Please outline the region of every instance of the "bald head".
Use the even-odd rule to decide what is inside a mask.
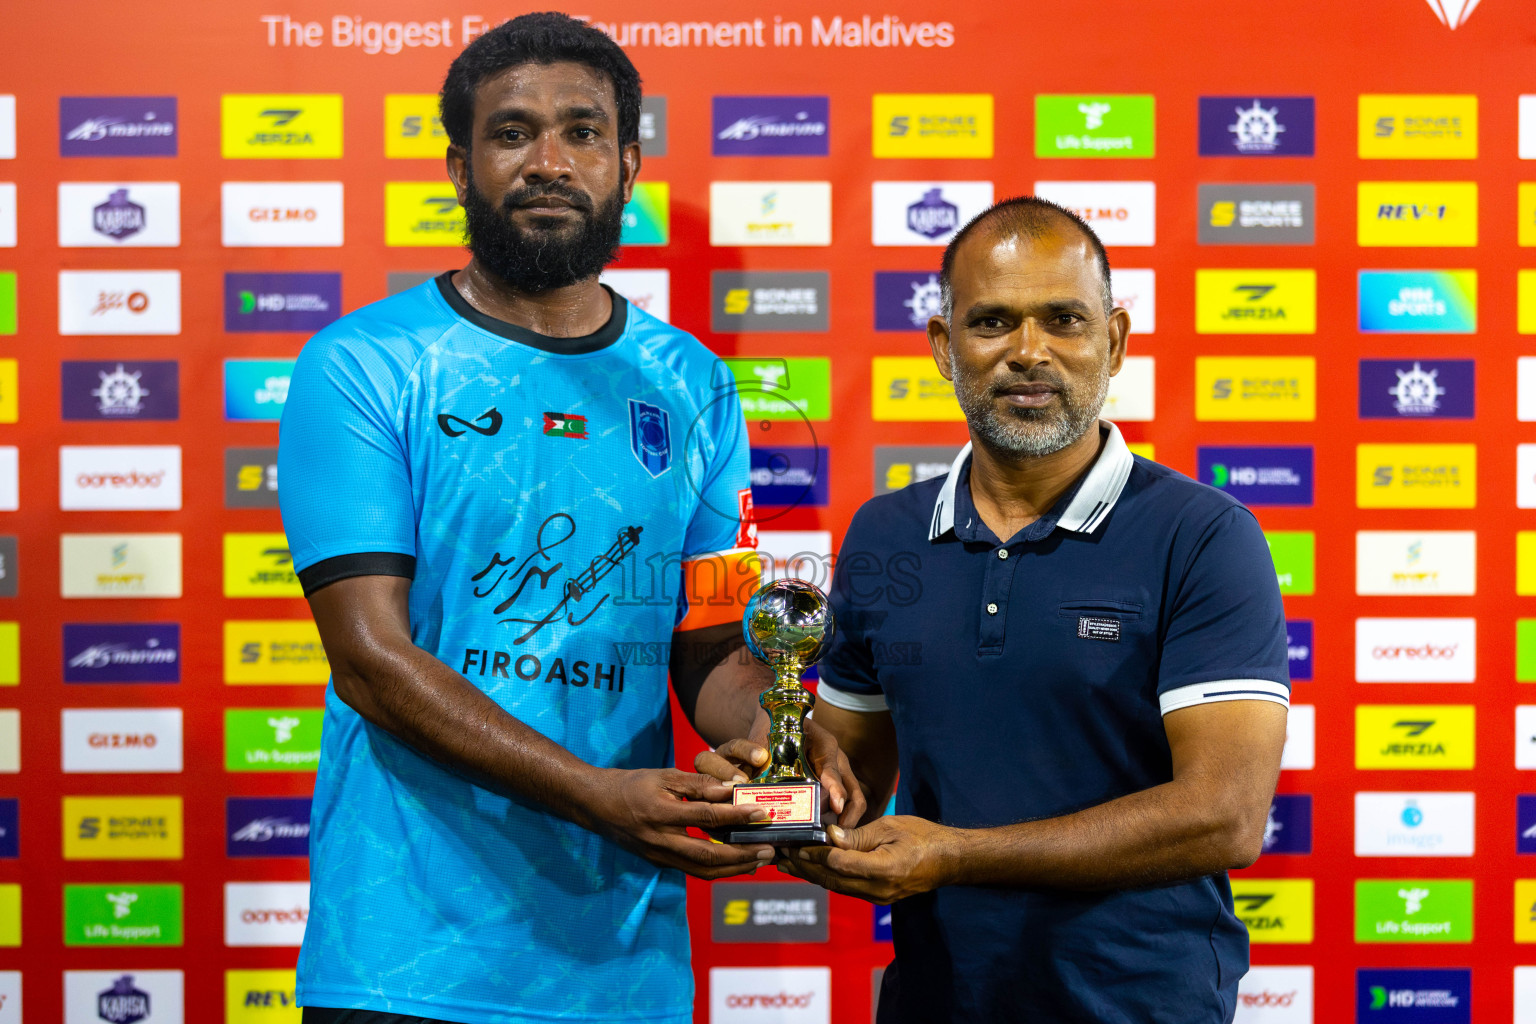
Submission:
[[[1032,240],[1076,232],[1082,235],[1096,261],[1102,288],[1103,307],[1106,317],[1114,308],[1109,264],[1103,244],[1088,224],[1071,211],[1048,200],[1033,196],[1020,196],[1000,201],[972,219],[950,241],[943,255],[940,275],[943,315],[946,322],[952,321],[954,297],[953,285],[954,269],[967,240],[975,236],[986,239],[1018,238]]]

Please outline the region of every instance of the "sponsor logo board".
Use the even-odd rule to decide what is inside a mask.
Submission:
[[[831,244],[831,184],[823,181],[713,181],[709,186],[710,244],[714,246],[827,246]]]
[[[1355,797],[1355,855],[1359,857],[1439,856],[1471,857],[1474,852],[1475,795],[1470,792],[1356,792]]]
[[[807,883],[738,883],[711,886],[712,914],[712,941],[728,943],[747,942],[827,942],[829,933],[827,890]]]
[[[385,94],[385,157],[390,158],[410,158],[443,159],[450,142],[439,113],[439,97],[435,94]]]
[[[308,857],[311,811],[311,799],[307,797],[230,797],[226,799],[226,848],[228,857]]]
[[[229,420],[255,420],[276,421],[281,418],[282,408],[286,401],[295,360],[227,359],[224,361],[225,417]]]
[[[0,709],[0,774],[16,774],[20,772],[20,711],[16,709]]]
[[[61,335],[177,335],[181,333],[181,277],[178,271],[135,270],[131,271],[60,271],[58,279],[59,310],[58,330]]]
[[[228,684],[325,684],[329,679],[329,663],[313,620],[227,620],[224,624],[224,681]]]
[[[309,914],[309,882],[245,883],[225,883],[225,945],[232,947],[296,947],[301,945]]]
[[[638,132],[642,155],[646,157],[665,156],[668,150],[668,105],[666,96],[643,96],[641,102],[640,117]]]
[[[1283,746],[1281,762],[1281,770],[1312,770],[1315,766],[1315,705],[1292,704],[1289,711],[1286,738]]]
[[[1315,534],[1309,531],[1269,531],[1264,535],[1276,571],[1278,584],[1282,594],[1310,595],[1315,591]]]
[[[1312,1024],[1314,1009],[1314,972],[1311,966],[1256,966],[1251,967],[1239,983],[1234,1024]]]
[[[66,183],[58,184],[58,244],[62,247],[174,247],[180,245],[180,185],[174,182]]]
[[[1516,668],[1515,677],[1518,682],[1536,682],[1536,619],[1523,618],[1516,621]]]
[[[241,709],[225,709],[225,766],[227,771],[315,771],[319,761],[321,724],[324,712],[320,708]]]
[[[14,446],[0,446],[0,511],[16,511],[19,507],[19,449]]]
[[[1155,415],[1155,358],[1150,356],[1126,356],[1119,373],[1111,377],[1104,407],[1101,412],[1103,418],[1117,422],[1143,422],[1153,420]]]
[[[438,276],[438,272],[430,271],[404,271],[400,272],[388,272],[386,279],[386,292],[388,296],[392,296],[433,280]]]
[[[765,581],[790,578],[803,579],[825,589],[831,584],[832,550],[830,531],[760,530],[758,534],[758,552],[762,559],[762,574]]]
[[[60,539],[61,557],[61,596],[68,598],[117,597],[121,598],[180,597],[182,590],[182,539],[180,534],[101,534],[63,534]]]
[[[224,558],[224,597],[303,597],[302,588],[297,577],[286,537],[281,533],[225,533],[223,542]]]
[[[875,330],[880,331],[925,331],[930,318],[942,315],[941,287],[938,274],[930,271],[883,272],[875,272]]]
[[[179,363],[173,360],[127,361],[120,360],[94,361],[65,360],[61,365],[62,419],[69,421],[110,421],[154,420],[173,421],[179,419]]]
[[[22,976],[20,971],[0,971],[0,1024],[22,1024],[23,1018],[22,987]]]
[[[15,272],[0,272],[0,335],[13,335],[17,333],[18,325],[17,300],[17,280]]]
[[[1356,1021],[1363,1022],[1418,1024],[1471,1024],[1471,971],[1467,969],[1359,969],[1356,973]],[[1516,1024],[1522,1024],[1517,1007]]]
[[[1114,304],[1131,314],[1131,333],[1138,336],[1155,334],[1156,320],[1156,306],[1155,271],[1151,269],[1111,269],[1111,287]]]
[[[1199,244],[1224,245],[1313,245],[1315,240],[1315,191],[1313,185],[1251,185],[1201,184],[1198,188],[1198,210],[1197,236]]]
[[[183,804],[180,796],[67,797],[63,797],[63,856],[65,860],[179,860],[183,857]]]
[[[1314,156],[1315,106],[1312,96],[1200,96],[1198,110],[1199,156],[1269,157],[1276,156]]]
[[[1246,504],[1310,506],[1313,502],[1313,449],[1309,446],[1281,447],[1201,447],[1197,449],[1198,474],[1200,482],[1224,491]]]
[[[743,331],[774,332],[826,332],[829,328],[829,273],[822,271],[712,271],[711,276],[711,330],[717,333],[731,333]]]
[[[1518,705],[1515,709],[1515,768],[1519,770],[1529,770],[1536,769],[1536,705]]]
[[[1473,444],[1359,444],[1357,448],[1357,508],[1475,508],[1477,499],[1477,446]]]
[[[1361,943],[1404,942],[1471,943],[1473,936],[1472,902],[1473,884],[1471,880],[1449,879],[1414,879],[1396,880],[1358,879],[1355,883],[1355,941]]]
[[[1253,270],[1197,269],[1196,274],[1196,332],[1212,334],[1312,334],[1316,332],[1316,271],[1309,269],[1257,269]]]
[[[1359,366],[1359,416],[1363,419],[1423,419],[1427,418],[1470,419],[1475,415],[1475,361],[1469,360],[1407,359],[1361,359]]]
[[[125,884],[65,884],[64,889],[64,945],[69,946],[181,946],[183,939],[183,893],[181,885],[129,883]]]
[[[343,150],[342,97],[336,94],[226,94],[221,97],[221,155],[227,159],[295,159],[340,158]]]
[[[668,182],[651,182],[641,181],[634,184],[630,200],[624,207],[621,217],[621,246],[667,245],[670,237],[670,187]]]
[[[1261,855],[1280,854],[1296,854],[1304,855],[1312,853],[1312,796],[1304,794],[1276,794],[1271,802],[1262,843]]]
[[[438,246],[460,248],[464,245],[465,215],[450,182],[387,182],[385,186],[385,237],[387,246],[405,247]]]
[[[19,802],[17,798],[0,798],[0,859],[18,859],[20,847],[19,836]]]
[[[64,972],[64,1024],[185,1024],[183,971],[178,970],[88,971],[68,970]]]
[[[665,269],[610,269],[601,272],[600,280],[626,299],[630,305],[664,322],[670,322],[670,271]]]
[[[225,450],[224,467],[224,503],[226,508],[278,508],[277,448],[258,448],[229,448]]]
[[[1359,329],[1365,333],[1475,333],[1477,321],[1477,274],[1475,270],[1439,271],[1363,271],[1359,271]]]
[[[1036,94],[1035,99],[1035,155],[1039,158],[1065,157],[1080,158],[1155,157],[1155,97],[1149,94],[1131,95],[1068,95]]]
[[[772,967],[754,968],[712,967],[709,971],[709,1021],[715,1024],[831,1024],[831,969],[827,967]]]
[[[226,1007],[225,1024],[301,1024],[302,1012],[297,1005],[296,984],[296,972],[292,970],[226,970],[225,975],[225,997]]]
[[[872,185],[872,241],[875,246],[945,246],[965,223],[993,204],[993,184],[989,181],[874,181]]]
[[[176,156],[178,149],[177,101],[175,97],[75,97],[65,96],[59,102],[60,155],[64,157],[97,156]]]
[[[1478,237],[1478,186],[1476,182],[1436,181],[1360,181],[1357,186],[1357,241],[1360,246],[1412,247],[1476,246]]]
[[[1358,154],[1361,159],[1475,159],[1478,151],[1478,103],[1475,95],[1415,95],[1361,94],[1358,99]]]
[[[930,356],[876,357],[871,362],[872,419],[878,422],[897,421],[964,421],[964,414],[957,402],[952,383],[943,377]]]
[[[1471,705],[1377,705],[1361,704],[1356,706],[1355,765],[1360,769],[1471,769],[1475,762],[1475,708]]]
[[[1313,677],[1313,624],[1311,620],[1287,620],[1286,624],[1289,674],[1292,681],[1310,681]]]
[[[735,387],[746,420],[789,420],[824,421],[830,419],[830,359],[823,357],[793,358],[767,357],[726,357],[722,361],[733,377],[730,381],[715,381],[715,387]]]
[[[21,946],[22,937],[21,914],[21,894],[19,884],[0,884],[0,947],[12,948]]]
[[[0,95],[0,159],[12,159],[16,158],[15,111],[15,96],[10,94]]]
[[[893,492],[914,483],[947,475],[961,449],[961,445],[913,445],[893,446],[877,445],[874,450],[874,494],[879,495]]]
[[[990,159],[993,155],[994,121],[994,102],[991,94],[899,94],[875,93],[872,102],[872,154],[877,158],[969,158]]]
[[[339,182],[224,182],[221,186],[222,208],[222,244],[226,247],[339,247],[344,243],[343,184]]]
[[[829,98],[825,96],[714,96],[712,100],[712,156],[827,156],[829,152]]]
[[[262,332],[295,332],[314,333],[341,316],[341,275],[337,273],[231,273],[224,274],[224,330],[231,333]]]
[[[1106,246],[1151,246],[1155,244],[1156,204],[1154,183],[1150,181],[1035,181],[1035,194],[1069,209],[1088,223]]]
[[[180,626],[176,623],[91,623],[64,623],[63,628],[63,678],[66,683],[179,683],[181,676],[181,645]]]
[[[183,737],[182,710],[178,708],[101,708],[79,709],[64,708],[61,713],[62,770],[67,773],[180,773],[183,767]]]
[[[1250,941],[1256,944],[1291,944],[1312,942],[1314,934],[1314,884],[1312,879],[1273,879],[1245,877],[1231,879],[1233,905],[1236,915],[1248,928]]]
[[[824,446],[782,446],[773,448],[755,447],[750,448],[750,473],[752,500],[755,507],[824,507],[828,501],[828,482],[830,478],[829,450]]]
[[[1363,595],[1435,594],[1471,595],[1476,593],[1476,534],[1472,531],[1358,531],[1356,535],[1356,594]],[[1395,620],[1359,620],[1391,622]],[[1441,620],[1408,620],[1430,622]]]
[[[182,454],[180,446],[66,446],[59,448],[60,486],[60,509],[65,510],[178,510],[182,507]]]

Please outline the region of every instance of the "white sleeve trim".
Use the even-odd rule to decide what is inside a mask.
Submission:
[[[859,694],[839,689],[822,679],[817,687],[817,699],[844,710],[862,713],[879,712],[889,710],[883,693],[871,694]]]
[[[1188,685],[1169,690],[1159,697],[1161,715],[1166,715],[1172,711],[1199,704],[1238,700],[1260,700],[1274,702],[1290,707],[1290,692],[1288,686],[1268,680],[1246,679],[1229,679]]]

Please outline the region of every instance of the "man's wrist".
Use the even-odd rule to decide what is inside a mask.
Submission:
[[[952,885],[978,884],[973,876],[976,865],[975,849],[979,831],[940,825],[940,830],[936,838],[937,858],[936,868],[937,878],[934,888]]]
[[[568,789],[567,797],[571,820],[576,824],[592,832],[604,834],[607,826],[611,823],[611,813],[607,802],[616,789],[614,777],[618,770],[602,768],[582,763]]]

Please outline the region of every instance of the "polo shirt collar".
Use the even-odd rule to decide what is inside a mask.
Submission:
[[[1102,451],[1081,481],[1076,494],[1055,525],[1065,529],[1086,534],[1093,532],[1103,521],[1117,501],[1129,477],[1134,460],[1115,423],[1100,420],[1101,429],[1107,428],[1107,438]],[[962,471],[972,452],[972,445],[968,442],[956,457],[935,503],[928,540],[935,541],[954,529],[957,485],[963,476]]]

